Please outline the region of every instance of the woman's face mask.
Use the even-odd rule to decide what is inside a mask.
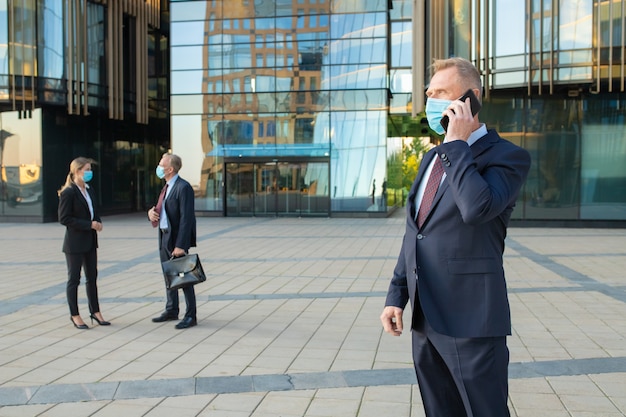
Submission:
[[[438,134],[442,136],[445,132],[444,127],[440,123],[443,117],[443,113],[453,101],[449,100],[432,98],[428,98],[426,103],[426,107],[425,111],[426,115],[430,128]]]
[[[90,171],[84,171],[83,176],[83,181],[86,183],[90,181],[93,177],[93,171],[89,170]]]

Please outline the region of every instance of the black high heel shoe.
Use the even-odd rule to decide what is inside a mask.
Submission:
[[[86,324],[82,324],[80,325],[75,323],[72,317],[70,317],[70,319],[75,328],[82,330],[89,329],[89,328]]]
[[[93,324],[94,319],[99,325],[103,326],[107,326],[111,324],[110,322],[103,320],[102,321],[97,318],[94,314],[91,314],[90,316],[92,324]]]

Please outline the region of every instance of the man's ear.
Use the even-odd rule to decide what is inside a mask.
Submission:
[[[476,88],[475,88],[471,90],[473,91],[473,92],[479,101],[481,104],[482,102],[482,91],[480,89]]]

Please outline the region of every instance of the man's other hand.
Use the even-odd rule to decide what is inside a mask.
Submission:
[[[403,309],[398,307],[390,306],[386,306],[383,311],[380,317],[384,330],[388,333],[394,336],[399,336],[402,334],[403,326]]]

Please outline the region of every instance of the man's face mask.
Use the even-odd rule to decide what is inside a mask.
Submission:
[[[163,167],[159,165],[156,168],[156,174],[159,179],[163,179],[165,176],[165,172]]]
[[[452,102],[451,100],[440,99],[432,98],[428,98],[426,103],[426,107],[425,111],[426,115],[430,128],[438,134],[443,135],[445,131],[443,127],[440,123],[443,117],[443,111],[445,111]]]

